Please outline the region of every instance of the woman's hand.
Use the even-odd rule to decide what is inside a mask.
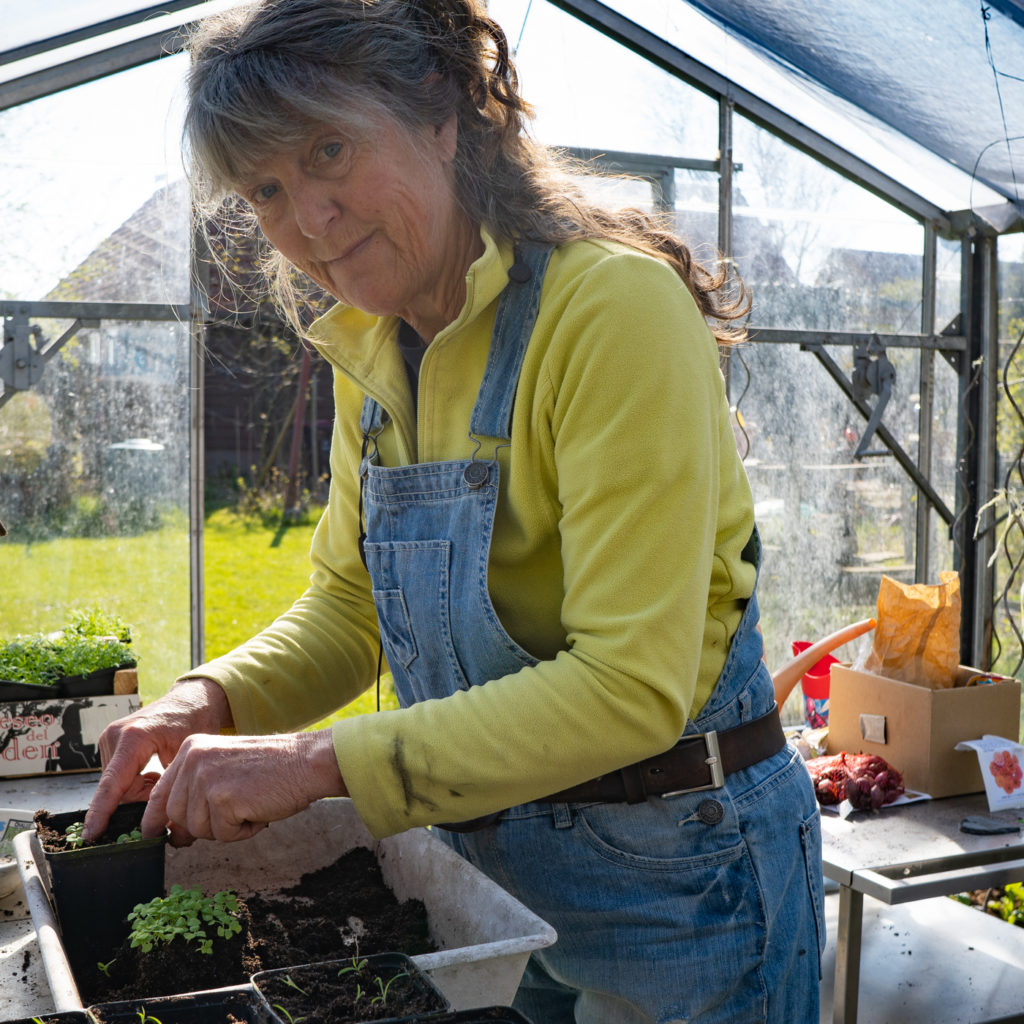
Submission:
[[[104,768],[85,820],[84,839],[91,840],[102,834],[115,808],[121,803],[146,799],[160,775],[142,770],[155,754],[165,767],[171,763],[185,739],[193,733],[215,733],[232,724],[230,709],[222,687],[208,679],[188,679],[177,684],[165,695],[131,715],[110,724],[100,736],[99,747]]]
[[[267,826],[268,822],[290,817],[321,797],[347,795],[336,759],[330,730],[269,736],[190,736],[182,743],[173,761],[153,788],[142,823],[142,834],[155,834],[170,822],[172,844],[181,846],[197,838],[231,841],[248,838]]]

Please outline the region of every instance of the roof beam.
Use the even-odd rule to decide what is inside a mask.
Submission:
[[[700,89],[733,102],[736,110],[782,137],[801,150],[812,155],[918,219],[933,222],[940,233],[946,235],[952,232],[946,212],[863,160],[738,85],[706,65],[597,0],[549,0],[552,4],[664,70]]]
[[[0,53],[0,65],[12,63],[38,54],[53,51],[80,42],[135,25],[155,17],[161,17],[182,9],[197,7],[197,0],[169,0],[165,3],[87,25],[83,27],[10,49]]]
[[[181,51],[185,43],[185,31],[182,26],[121,44],[0,83],[0,110],[12,107],[122,71],[126,70]]]

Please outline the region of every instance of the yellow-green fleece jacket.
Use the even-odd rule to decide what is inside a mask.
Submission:
[[[410,708],[359,716],[333,724],[333,740],[343,778],[359,813],[378,838],[422,824],[463,820],[536,799],[670,748],[714,687],[755,578],[754,567],[740,558],[754,526],[751,494],[734,442],[715,342],[686,287],[667,265],[617,244],[584,240],[553,252],[517,390],[510,445],[496,450],[502,479],[489,565],[489,590],[502,623],[514,640],[540,660],[536,666]],[[397,322],[338,305],[313,326],[313,341],[335,370],[335,415],[329,505],[313,536],[311,586],[282,617],[245,645],[188,673],[211,678],[224,687],[239,733],[289,732],[318,720],[374,684],[379,638],[370,585],[357,548],[361,408],[365,391],[391,415],[378,443],[382,466],[469,458],[475,450],[467,429],[484,370],[497,303],[513,259],[512,247],[484,230],[485,252],[467,271],[465,308],[428,346],[422,363],[416,413],[396,338]]]

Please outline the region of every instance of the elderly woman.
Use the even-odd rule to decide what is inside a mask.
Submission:
[[[185,142],[203,208],[246,210],[271,248],[277,297],[301,327],[308,281],[338,301],[305,332],[334,369],[336,417],[329,505],[313,539],[311,587],[273,625],[239,648],[182,676],[167,695],[108,728],[101,741],[105,764],[86,828],[97,834],[118,801],[149,794],[145,831],[171,826],[176,841],[241,839],[322,797],[346,795],[376,837],[426,824],[558,930],[557,944],[532,956],[515,1004],[537,1024],[664,1024],[673,1020],[817,1022],[822,921],[819,817],[806,769],[785,742],[762,654],[755,589],[760,553],[747,481],[735,449],[716,346],[741,311],[718,276],[694,263],[685,245],[645,215],[595,206],[524,129],[525,105],[501,29],[486,16],[482,0],[267,0],[205,23],[194,39]],[[300,731],[377,682],[385,659],[402,709],[346,719],[320,731]],[[158,782],[140,772],[155,753],[167,768]]]

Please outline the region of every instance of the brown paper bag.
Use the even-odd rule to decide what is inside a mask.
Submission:
[[[959,662],[961,614],[960,582],[957,572],[941,572],[939,584],[904,584],[882,575],[877,604],[877,622],[871,650],[864,664],[864,670],[886,677],[935,689],[953,687]]]

